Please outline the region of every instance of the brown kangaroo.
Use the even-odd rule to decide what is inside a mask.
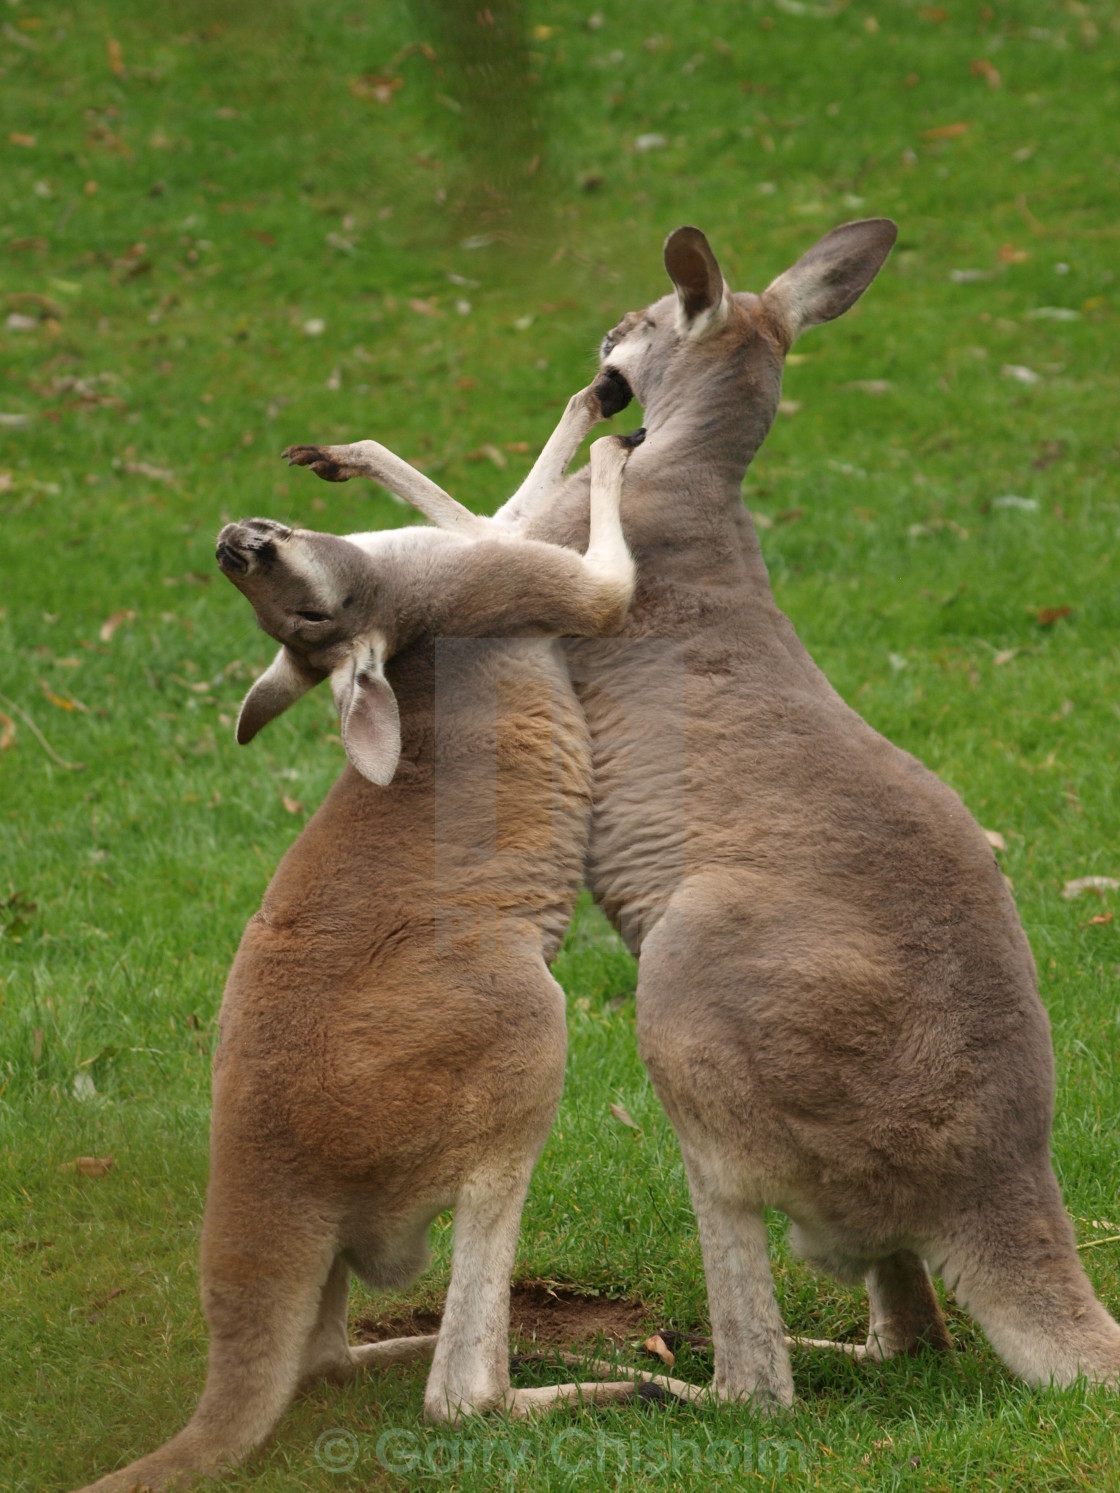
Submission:
[[[235,1464],[267,1437],[301,1382],[315,1375],[349,1378],[362,1366],[435,1354],[424,1398],[426,1416],[441,1421],[497,1407],[517,1415],[584,1397],[633,1393],[632,1384],[510,1389],[508,1357],[509,1287],[523,1198],[559,1102],[566,1050],[563,992],[548,973],[582,878],[591,799],[588,733],[551,635],[619,627],[632,593],[633,569],[617,516],[628,447],[611,437],[592,447],[591,540],[586,555],[490,530],[415,528],[342,540],[257,519],[225,527],[218,540],[219,565],[252,602],[259,622],[284,648],[247,697],[237,731],[242,741],[329,674],[351,763],[283,859],[242,939],[224,994],[214,1066],[210,1174],[201,1244],[201,1290],[211,1341],[206,1389],[189,1424],[161,1448],[92,1485],[100,1493],[182,1486]],[[452,1275],[438,1341],[429,1337],[349,1347],[345,1302],[351,1270],[378,1289],[402,1287],[424,1266],[429,1223],[445,1208],[456,1208]],[[598,396],[581,396],[600,417]]]

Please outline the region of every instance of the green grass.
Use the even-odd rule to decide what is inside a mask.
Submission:
[[[786,377],[792,403],[745,483],[781,603],[840,690],[878,727],[936,768],[1008,847],[1002,856],[1035,951],[1059,1060],[1054,1155],[1090,1271],[1103,1299],[1119,1312],[1120,921],[1102,922],[1119,899],[1064,901],[1066,879],[1119,872],[1120,550],[1116,254],[1118,27],[1113,6],[1089,3],[806,5],[755,0],[646,8],[529,4],[523,44],[468,67],[476,6],[452,23],[437,4],[201,0],[66,7],[52,0],[10,0],[0,16],[0,415],[0,466],[0,1264],[4,1308],[0,1488],[64,1489],[156,1445],[185,1420],[203,1380],[205,1344],[196,1279],[214,1014],[236,941],[276,862],[340,766],[329,702],[312,698],[242,753],[229,729],[242,692],[270,651],[212,565],[212,540],[223,520],[256,512],[342,530],[405,520],[371,488],[322,489],[276,460],[288,442],[378,436],[482,510],[511,492],[618,314],[663,292],[660,241],[679,222],[701,223],[735,286],[758,289],[836,221],[886,212],[901,223],[900,245],[870,295],[840,324],[807,337]],[[523,1429],[491,1420],[447,1437],[421,1426],[422,1371],[397,1371],[304,1398],[231,1489],[717,1487],[990,1489],[1120,1487],[1113,1396],[1033,1392],[1012,1381],[965,1318],[953,1315],[958,1361],[863,1368],[797,1355],[795,1412],[763,1427],[745,1410],[589,1416]],[[652,1323],[699,1329],[707,1319],[699,1252],[678,1150],[634,1052],[633,966],[595,912],[583,907],[557,969],[570,997],[570,1082],[526,1209],[518,1272],[644,1300]],[[792,1330],[856,1335],[866,1319],[862,1296],[816,1279],[786,1254],[774,1219],[775,1279]],[[447,1276],[449,1228],[439,1226],[432,1269],[408,1301],[437,1303]],[[334,1473],[321,1436],[337,1428],[357,1436],[357,1464]],[[101,1180],[58,1170],[79,1154],[116,1158]],[[611,1121],[609,1103],[624,1103],[642,1134]]]

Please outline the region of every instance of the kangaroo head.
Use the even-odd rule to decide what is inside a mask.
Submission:
[[[260,627],[283,645],[272,664],[253,685],[243,703],[237,725],[237,740],[242,744],[324,678],[330,678],[347,754],[362,774],[382,787],[392,780],[400,753],[400,721],[397,702],[383,670],[395,647],[391,606],[385,605],[377,567],[368,551],[348,539],[285,526],[263,518],[225,526],[217,541],[216,555],[220,568],[252,604]]]
[[[720,408],[734,409],[746,424],[747,462],[763,439],[777,410],[784,357],[801,331],[839,316],[857,300],[880,269],[896,239],[896,225],[885,218],[846,224],[830,232],[760,294],[730,291],[704,233],[694,227],[679,227],[665,240],[664,263],[675,290],[645,309],[627,314],[604,338],[600,352],[601,374],[624,380],[645,410],[645,425],[651,432],[685,410],[695,423],[698,406],[710,413]]]

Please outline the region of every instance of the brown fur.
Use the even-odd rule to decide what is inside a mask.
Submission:
[[[92,1485],[100,1493],[183,1485],[239,1461],[270,1432],[301,1380],[320,1373],[346,1379],[361,1365],[431,1354],[431,1338],[349,1347],[346,1332],[347,1279],[352,1270],[377,1289],[402,1287],[424,1266],[428,1226],[440,1210],[456,1208],[453,1274],[424,1403],[429,1418],[448,1419],[498,1406],[523,1414],[548,1396],[509,1388],[509,1285],[523,1196],[560,1099],[566,1048],[563,993],[548,972],[581,881],[590,809],[590,742],[555,643],[495,637],[515,629],[544,634],[619,626],[634,578],[617,519],[625,449],[599,441],[592,460],[603,474],[600,537],[585,557],[508,537],[478,541],[425,529],[344,541],[259,520],[223,529],[218,558],[285,650],[247,700],[253,732],[329,672],[353,760],[385,769],[385,736],[398,733],[383,788],[349,766],[283,859],[242,939],[224,993],[214,1065],[210,1176],[201,1245],[202,1298],[211,1338],[206,1390],[188,1426],[161,1449]]]

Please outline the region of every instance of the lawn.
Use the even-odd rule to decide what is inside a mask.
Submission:
[[[211,559],[224,521],[256,513],[341,531],[409,521],[371,486],[326,488],[277,460],[285,444],[377,436],[475,508],[491,509],[516,486],[619,313],[662,294],[661,239],[682,221],[702,225],[735,288],[760,288],[836,222],[885,213],[900,222],[899,246],[866,299],[842,322],[809,335],[790,361],[782,417],[744,483],[780,602],[839,690],[878,728],[943,774],[994,836],[1033,945],[1058,1057],[1054,1160],[1097,1292],[1120,1313],[1120,893],[1062,895],[1076,877],[1120,877],[1120,586],[1120,365],[1117,361],[1120,21],[1104,0],[912,3],[712,0],[705,7],[494,3],[180,0],[68,7],[53,0],[6,0],[0,27],[0,1278],[5,1303],[0,1401],[0,1490],[68,1489],[156,1445],[187,1419],[206,1365],[194,1256],[205,1185],[209,1060],[224,973],[270,874],[343,761],[329,700],[314,695],[244,751],[232,742],[238,700],[272,651]],[[399,1370],[304,1397],[230,1489],[719,1487],[1120,1489],[1114,1395],[1027,1390],[949,1302],[957,1360],[866,1366],[796,1354],[797,1408],[763,1424],[747,1408],[587,1414],[523,1428],[492,1419],[447,1435],[421,1424],[422,1369]],[[698,1243],[677,1147],[635,1054],[632,963],[595,909],[582,905],[556,970],[570,997],[567,1092],[526,1208],[517,1279],[568,1285],[598,1304],[634,1300],[639,1324],[702,1333],[707,1319]],[[788,1255],[774,1217],[774,1276],[791,1331],[862,1337],[864,1296],[815,1277]],[[354,1318],[438,1307],[449,1264],[450,1221],[439,1223],[431,1270],[405,1300],[387,1304],[355,1290]],[[699,1383],[711,1369],[700,1350],[677,1361]],[[73,1169],[76,1157],[112,1158],[104,1176]]]

